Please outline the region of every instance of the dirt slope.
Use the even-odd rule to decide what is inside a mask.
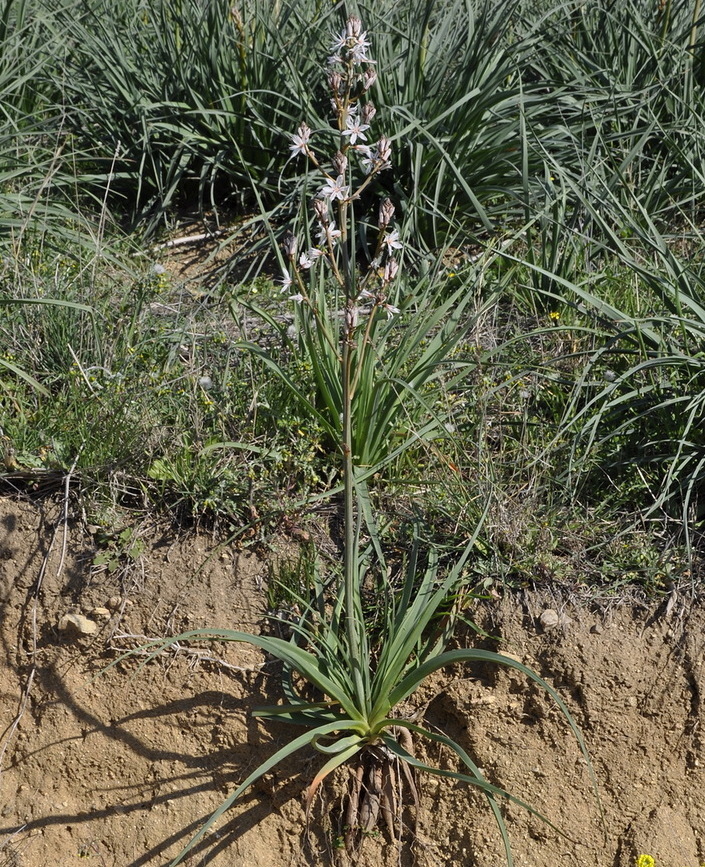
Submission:
[[[265,604],[265,565],[253,555],[215,546],[208,536],[173,537],[156,527],[142,533],[145,549],[133,558],[117,556],[112,572],[95,564],[95,539],[79,521],[63,529],[61,506],[0,500],[0,867],[40,867],[84,863],[114,867],[164,866],[234,785],[290,736],[292,729],[253,722],[250,708],[277,700],[277,666],[247,645],[225,644],[164,654],[139,669],[137,659],[122,663],[96,679],[92,677],[124,650],[144,640],[202,626],[259,629]],[[567,726],[545,695],[517,674],[479,668],[448,672],[429,683],[415,700],[428,724],[458,739],[492,780],[535,806],[570,837],[566,839],[517,807],[506,808],[517,867],[553,867],[564,864],[627,867],[638,853],[651,853],[660,867],[696,867],[705,861],[705,709],[705,606],[676,596],[659,607],[610,603],[577,608],[531,593],[523,599],[506,599],[478,614],[489,631],[504,638],[502,648],[533,667],[560,691],[583,731],[593,759],[605,816],[603,827],[583,759]],[[307,750],[273,771],[227,815],[183,863],[251,867],[340,862],[335,785],[324,794],[317,821],[306,842],[300,794],[322,759]],[[379,834],[365,841],[361,864],[501,865],[501,842],[483,798],[465,787],[432,779],[424,781],[416,844],[399,852]],[[99,628],[84,636],[64,619],[67,614],[88,616]],[[538,617],[547,606],[566,616],[553,629],[542,630]],[[451,755],[432,746],[425,755],[443,767],[454,767]]]

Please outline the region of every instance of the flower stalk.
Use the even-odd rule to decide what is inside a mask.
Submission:
[[[355,454],[355,398],[375,318],[383,312],[389,318],[400,311],[387,302],[387,291],[399,271],[393,252],[402,248],[398,231],[386,232],[394,216],[394,205],[385,198],[379,209],[377,242],[365,274],[359,275],[356,260],[353,204],[370,185],[376,175],[391,166],[391,141],[382,135],[373,149],[367,142],[376,110],[368,95],[377,77],[373,61],[368,57],[369,41],[359,18],[351,16],[331,46],[328,80],[337,135],[336,150],[326,164],[313,151],[311,129],[303,121],[291,138],[292,158],[301,155],[323,174],[324,181],[313,203],[313,211],[319,227],[317,249],[296,259],[296,245],[289,236],[283,246],[293,272],[285,276],[286,285],[296,284],[298,291],[289,297],[307,309],[320,333],[330,333],[304,283],[304,271],[309,278],[319,262],[327,266],[343,300],[342,321],[336,353],[340,366],[341,408],[340,444],[344,489],[344,543],[343,586],[346,635],[356,696],[361,706],[369,705],[369,666],[367,641],[361,602],[362,573],[359,552],[360,518],[355,509],[357,493],[355,471],[359,456]],[[357,162],[363,178],[354,186],[354,167]]]

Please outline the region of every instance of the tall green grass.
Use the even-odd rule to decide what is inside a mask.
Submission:
[[[394,0],[383,5],[356,4],[374,35],[379,78],[371,93],[393,142],[395,170],[381,177],[370,198],[389,193],[403,215],[408,271],[419,292],[432,276],[446,274],[449,294],[465,257],[486,254],[474,264],[478,303],[497,297],[497,304],[472,324],[474,335],[493,317],[488,335],[463,338],[457,349],[478,366],[472,388],[486,381],[485,409],[458,418],[464,452],[499,465],[497,446],[482,437],[489,416],[509,462],[537,461],[527,473],[538,483],[559,484],[558,496],[613,497],[635,508],[644,501],[692,523],[698,517],[702,470],[700,436],[702,247],[705,61],[702,12],[684,0],[552,4],[527,0]],[[280,160],[288,138],[304,116],[320,135],[330,128],[329,96],[319,78],[316,50],[330,39],[336,7],[323,2],[211,4],[190,0],[165,5],[155,0],[4,0],[0,5],[0,235],[4,329],[12,354],[0,359],[7,377],[25,382],[31,395],[61,392],[72,346],[82,364],[112,368],[124,354],[92,334],[113,319],[104,296],[116,291],[109,274],[122,271],[114,223],[154,232],[187,212],[222,210],[223,222],[236,214],[261,227],[258,196],[273,228],[296,219],[295,201],[307,182],[300,163]],[[187,499],[189,488],[202,483],[210,458],[186,441],[180,454],[153,454],[152,482]],[[309,443],[293,438],[282,451],[301,454],[307,479],[326,474],[316,457],[320,437],[331,439],[330,418],[316,419],[301,402],[284,413],[312,425]],[[32,255],[45,264],[68,261],[83,275],[77,284],[23,267]],[[285,376],[301,377],[302,361],[290,347],[275,359]],[[300,390],[309,400],[322,383],[307,369]],[[283,400],[280,384],[268,384],[268,400]],[[446,395],[453,407],[469,401],[459,391]],[[239,441],[240,431],[222,432],[221,441]],[[225,281],[226,294],[243,295]]]
[[[702,186],[703,94],[702,26],[685,0],[660,5],[637,0],[622,3],[538,6],[525,0],[399,0],[384,4],[356,4],[378,36],[378,79],[373,96],[390,131],[398,157],[393,176],[384,181],[388,191],[405,207],[408,227],[422,246],[436,248],[448,240],[448,220],[480,236],[500,230],[542,201],[545,161],[551,161],[596,192],[601,184],[635,191],[653,215],[685,211],[692,217],[699,212]],[[94,187],[100,201],[109,176],[114,208],[151,232],[179,210],[252,209],[252,182],[268,207],[294,200],[301,187],[294,163],[282,168],[276,154],[304,114],[317,129],[330,126],[328,98],[317,79],[313,47],[329,39],[334,8],[315,0],[270,4],[247,0],[233,6],[185,0],[170,5],[148,0],[88,0],[68,3],[34,0],[32,8],[40,11],[51,63],[42,62],[42,88],[63,104],[64,129],[71,131],[73,148],[86,155],[84,192]]]
[[[315,5],[244,3],[242,7],[185,0],[170,4],[132,0],[91,0],[83,3],[57,4],[52,7],[54,28],[64,35],[66,48],[57,67],[55,86],[63,90],[69,107],[67,121],[77,136],[95,149],[95,159],[105,172],[114,161],[116,204],[132,220],[153,228],[163,222],[170,209],[196,206],[202,210],[224,203],[231,208],[253,202],[246,195],[251,178],[270,195],[277,189],[281,167],[274,157],[282,143],[282,130],[293,127],[303,110],[310,113],[314,100],[302,83],[313,67],[311,46],[319,37],[327,16]]]
[[[692,216],[702,214],[703,176],[702,172],[704,99],[702,11],[698,20],[698,6],[681,0],[661,4],[634,0],[621,2],[567,4],[548,11],[542,21],[542,39],[538,42],[528,70],[530,77],[551,87],[554,121],[564,125],[575,145],[573,156],[549,153],[550,159],[581,180],[597,197],[603,184],[625,204],[635,195],[654,218],[675,219],[683,209]],[[533,133],[536,141],[544,150],[540,134]]]

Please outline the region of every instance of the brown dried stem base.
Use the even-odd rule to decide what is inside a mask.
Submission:
[[[345,800],[343,837],[347,854],[354,859],[365,836],[373,833],[380,823],[380,813],[390,840],[397,845],[401,845],[404,829],[403,813],[405,787],[412,796],[415,810],[412,833],[416,832],[416,817],[418,813],[419,799],[412,768],[382,744],[370,745],[362,754],[353,769],[352,779]],[[390,732],[404,749],[413,755],[413,744],[410,732],[404,727],[394,727]]]

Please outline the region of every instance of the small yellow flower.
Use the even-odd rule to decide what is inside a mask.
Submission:
[[[636,867],[655,867],[655,859],[650,855],[646,854],[642,854],[637,857],[636,862]]]
[[[559,320],[560,316],[560,312],[556,311],[552,311],[549,313],[549,317],[552,321],[556,322]],[[641,865],[638,866],[641,867]],[[648,865],[645,866],[648,867]]]

